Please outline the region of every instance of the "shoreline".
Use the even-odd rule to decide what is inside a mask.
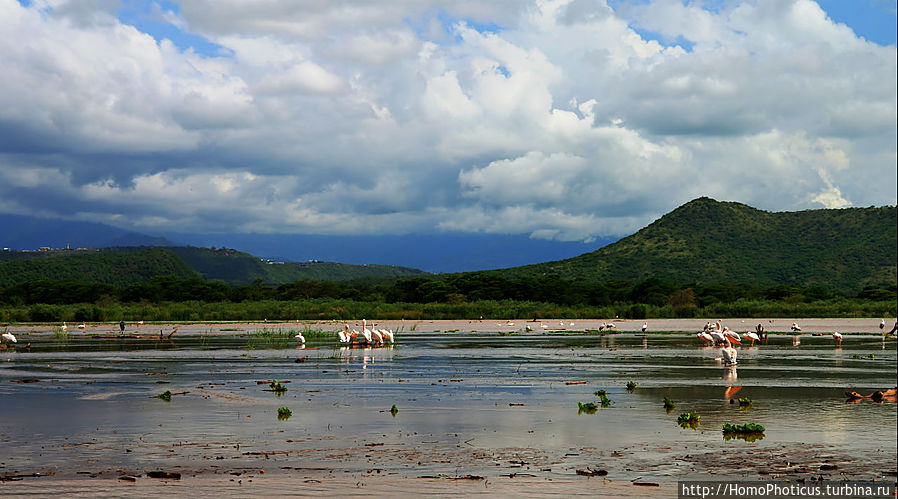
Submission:
[[[880,330],[878,318],[784,318],[676,319],[540,319],[507,319],[458,320],[452,319],[402,320],[370,320],[367,325],[401,332],[466,333],[574,333],[597,332],[603,329],[605,334],[622,333],[642,333],[642,325],[646,325],[646,334],[679,332],[692,333],[700,332],[706,323],[719,321],[732,330],[741,333],[755,330],[756,325],[761,324],[768,333],[794,335],[832,334],[830,333],[881,335],[891,330],[894,321],[888,317],[886,327]],[[126,321],[125,334],[155,334],[160,330],[166,335],[178,327],[178,335],[219,335],[274,330],[332,329],[336,331],[346,324],[351,328],[362,328],[362,319],[353,320],[243,321],[169,321],[138,324]],[[121,331],[117,322],[104,323],[85,323],[83,329],[75,324],[67,324],[66,334],[73,336],[108,333],[117,334]],[[44,323],[13,323],[2,327],[17,335],[56,333],[60,325]],[[797,333],[791,330],[792,323],[796,323],[802,328]],[[601,327],[612,322],[613,328]]]

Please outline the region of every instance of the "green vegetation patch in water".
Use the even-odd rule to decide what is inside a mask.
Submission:
[[[695,429],[699,426],[700,422],[700,415],[694,412],[686,412],[680,414],[677,421],[680,427],[687,429]]]

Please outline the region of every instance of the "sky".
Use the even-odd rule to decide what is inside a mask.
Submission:
[[[896,2],[892,0],[825,1],[797,0],[717,1],[645,0],[413,0],[373,1],[287,0],[0,0],[0,212],[105,223],[147,233],[231,233],[343,235],[475,234],[522,235],[541,240],[586,242],[629,234],[691,199],[706,196],[775,211],[896,204],[896,93]]]

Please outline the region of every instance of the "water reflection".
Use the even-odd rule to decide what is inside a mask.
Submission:
[[[894,449],[897,429],[881,422],[898,420],[895,403],[844,404],[846,390],[867,394],[896,385],[896,342],[874,337],[846,337],[841,349],[834,349],[829,337],[807,337],[800,348],[791,348],[788,336],[771,336],[767,345],[739,348],[739,369],[721,366],[718,347],[703,347],[693,334],[644,334],[576,335],[444,335],[422,332],[403,334],[394,346],[377,348],[338,347],[333,340],[308,339],[304,349],[294,344],[268,347],[239,336],[182,336],[174,343],[150,340],[91,338],[64,341],[33,337],[31,352],[0,351],[0,442],[15,461],[67,470],[87,459],[117,467],[123,454],[128,463],[201,462],[210,451],[182,445],[173,458],[166,455],[176,442],[225,442],[253,447],[252,451],[301,451],[314,464],[340,454],[334,450],[393,440],[411,448],[437,445],[440,452],[475,446],[486,454],[505,448],[538,449],[563,456],[573,447],[589,446],[607,454],[624,447],[657,445],[658,440],[673,448],[703,446],[713,451],[726,449],[718,434],[723,423],[745,415],[767,427],[767,438],[752,445],[774,446],[789,442],[850,446],[853,452],[874,452],[886,442]],[[617,403],[593,416],[576,417],[577,402],[595,402],[598,388]],[[673,422],[681,411],[695,411],[703,422],[699,431],[684,432]],[[257,382],[273,379],[292,381],[281,398],[264,391]],[[747,413],[727,403],[738,393],[755,401]],[[151,397],[163,391],[185,392],[166,404]],[[293,410],[290,420],[277,421],[276,410],[285,406]],[[678,410],[669,414],[661,408],[664,397],[676,401]],[[242,463],[249,458],[240,453],[226,454],[230,463]],[[626,381],[638,382],[638,390],[626,393]],[[401,410],[393,418],[387,411],[395,404]]]

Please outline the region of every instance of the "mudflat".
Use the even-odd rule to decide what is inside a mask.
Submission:
[[[722,365],[719,348],[703,346],[694,335],[708,320],[593,320],[373,321],[376,326],[397,330],[395,343],[377,348],[340,346],[333,335],[310,335],[304,345],[297,344],[289,330],[341,330],[344,322],[173,324],[128,324],[122,337],[116,324],[70,326],[65,335],[47,325],[11,326],[19,342],[0,353],[0,493],[13,495],[142,496],[171,492],[199,496],[390,496],[447,495],[665,497],[675,494],[677,480],[874,480],[895,483],[897,403],[845,399],[845,390],[864,394],[896,385],[896,341],[879,334],[879,319],[799,319],[723,319],[722,324],[742,333],[761,323],[772,334],[767,344],[740,347],[736,368]],[[721,432],[723,423],[763,425],[763,434],[729,438]],[[700,424],[682,428],[676,421],[682,412],[697,412]],[[268,385],[275,379],[288,389],[278,394]],[[279,419],[278,408],[289,408],[291,416]],[[845,334],[841,344],[832,339],[834,330]],[[791,333],[793,321],[803,328],[799,336]],[[596,410],[579,408],[592,401]],[[665,398],[676,406],[666,411]]]

